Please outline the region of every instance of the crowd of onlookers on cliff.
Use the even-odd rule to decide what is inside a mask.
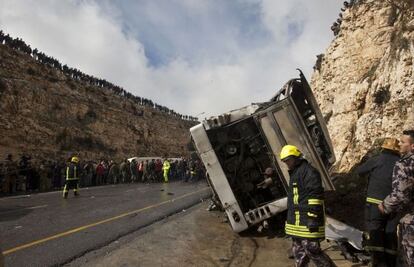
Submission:
[[[351,8],[355,5],[362,1],[363,0],[351,0],[349,1],[345,1],[343,2],[343,6],[341,9],[341,13],[339,13],[339,18],[332,24],[331,29],[335,36],[339,34],[341,27],[343,17],[342,12],[344,12],[348,9]]]
[[[331,27],[331,29],[335,36],[336,36],[340,33],[343,17],[342,13],[346,11],[347,9],[351,8],[357,4],[358,4],[363,1],[361,0],[350,0],[349,2],[347,1],[343,2],[343,6],[341,9],[341,13],[339,13],[339,18],[335,21]],[[324,59],[324,54],[320,54],[316,56],[317,58],[315,65],[313,66],[313,70],[316,71],[320,71],[321,66]]]
[[[13,155],[9,154],[5,160],[0,161],[0,195],[7,195],[22,192],[41,192],[53,190],[59,190],[63,188],[66,178],[66,167],[71,159],[45,160],[34,160],[28,155],[23,155],[17,160],[14,159]],[[127,183],[154,183],[163,181],[163,159],[159,157],[154,158],[137,158],[127,159],[117,162],[113,160],[102,159],[98,161],[80,161],[79,180],[81,187],[86,187],[110,184]],[[167,160],[171,163],[168,176],[170,181],[194,182],[205,178],[205,168],[199,159],[176,158]]]
[[[35,48],[34,50],[20,38],[13,38],[8,34],[6,34],[0,29],[0,45],[5,45],[15,50],[17,50],[29,55],[39,63],[49,67],[54,68],[64,73],[69,78],[78,81],[110,91],[114,94],[124,97],[133,101],[140,106],[146,106],[167,114],[171,116],[190,121],[197,121],[198,118],[191,116],[180,114],[171,109],[153,102],[152,100],[134,95],[128,92],[121,87],[107,81],[107,80],[98,78],[84,73],[78,69],[69,67],[65,64],[63,64],[53,57],[49,56]]]

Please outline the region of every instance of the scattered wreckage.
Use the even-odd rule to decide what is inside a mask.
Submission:
[[[257,103],[214,117],[205,120],[190,129],[192,139],[200,157],[204,164],[209,175],[208,180],[215,197],[226,213],[230,224],[234,231],[239,233],[253,226],[260,228],[267,227],[269,219],[287,209],[287,190],[289,178],[288,171],[286,167],[277,156],[285,144],[293,144],[299,147],[305,158],[320,171],[325,191],[335,190],[328,171],[335,161],[334,152],[325,121],[308,83],[300,69],[300,77],[289,81],[267,102]],[[356,229],[331,218],[327,217],[326,230],[326,239],[337,241],[346,256],[350,248],[358,251],[362,251],[362,232]],[[269,168],[274,169],[272,186],[264,187],[260,186],[263,181],[264,171]]]

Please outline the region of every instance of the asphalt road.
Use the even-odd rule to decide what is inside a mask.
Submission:
[[[81,189],[79,197],[74,197],[72,191],[66,200],[62,198],[60,192],[54,192],[5,198],[0,199],[0,238],[6,265],[15,267],[24,266],[54,266],[64,264],[86,253],[102,247],[119,238],[189,207],[210,196],[210,190],[203,181],[197,184],[176,182],[168,184],[123,184]]]

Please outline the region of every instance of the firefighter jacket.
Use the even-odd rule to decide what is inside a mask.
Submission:
[[[168,160],[165,160],[163,164],[162,170],[163,169],[164,171],[168,171],[170,168],[170,164]]]
[[[391,193],[392,178],[392,174],[395,163],[400,159],[400,156],[397,154],[387,150],[383,150],[380,154],[371,158],[367,161],[361,165],[356,168],[355,172],[360,175],[369,174],[369,178],[367,194],[366,203],[377,204],[381,203],[386,196]]]
[[[79,178],[79,169],[76,163],[70,162],[66,169],[66,180],[78,180]]]
[[[305,160],[301,159],[295,169],[289,171],[290,176],[288,196],[288,213],[285,228],[286,234],[296,238],[324,239],[325,235],[325,231],[324,224],[325,220],[324,215],[324,199],[323,201],[324,190],[322,184],[320,173]]]
[[[409,153],[402,157],[396,164],[393,171],[392,184],[392,190],[390,194],[385,198],[383,203],[386,214],[395,213],[399,213],[405,215],[401,220],[402,223],[407,224],[414,224],[414,179],[414,153]]]

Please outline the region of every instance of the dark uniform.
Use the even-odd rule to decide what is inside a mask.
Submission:
[[[293,170],[289,170],[290,176],[288,198],[288,210],[287,221],[285,227],[286,234],[292,237],[293,241],[292,249],[295,260],[295,265],[299,267],[308,266],[310,259],[319,267],[325,267],[335,266],[331,259],[322,251],[319,244],[320,240],[325,238],[324,215],[324,202],[323,198],[324,192],[322,185],[321,177],[318,171],[313,167],[304,159],[297,159],[300,161]]]
[[[66,169],[66,181],[63,192],[63,198],[67,198],[70,189],[74,189],[74,195],[77,196],[79,195],[79,175],[80,169],[77,163],[72,160],[69,164]]]
[[[401,158],[396,164],[393,171],[392,184],[392,192],[383,201],[384,210],[386,214],[399,213],[405,216],[400,220],[401,226],[402,238],[402,246],[404,257],[408,266],[414,266],[414,153],[408,153]]]
[[[8,155],[4,165],[4,175],[5,179],[3,186],[3,192],[6,193],[15,193],[16,189],[16,184],[18,177],[18,168],[17,163],[13,160],[12,155]]]
[[[380,154],[371,158],[363,164],[356,168],[355,172],[361,175],[369,173],[369,180],[366,200],[365,225],[369,238],[366,240],[365,249],[371,253],[372,263],[374,267],[381,263],[387,263],[387,266],[395,266],[398,243],[396,232],[399,219],[396,215],[382,215],[378,209],[378,206],[391,191],[392,186],[392,174],[395,163],[400,159],[400,155],[390,150],[384,149]]]

